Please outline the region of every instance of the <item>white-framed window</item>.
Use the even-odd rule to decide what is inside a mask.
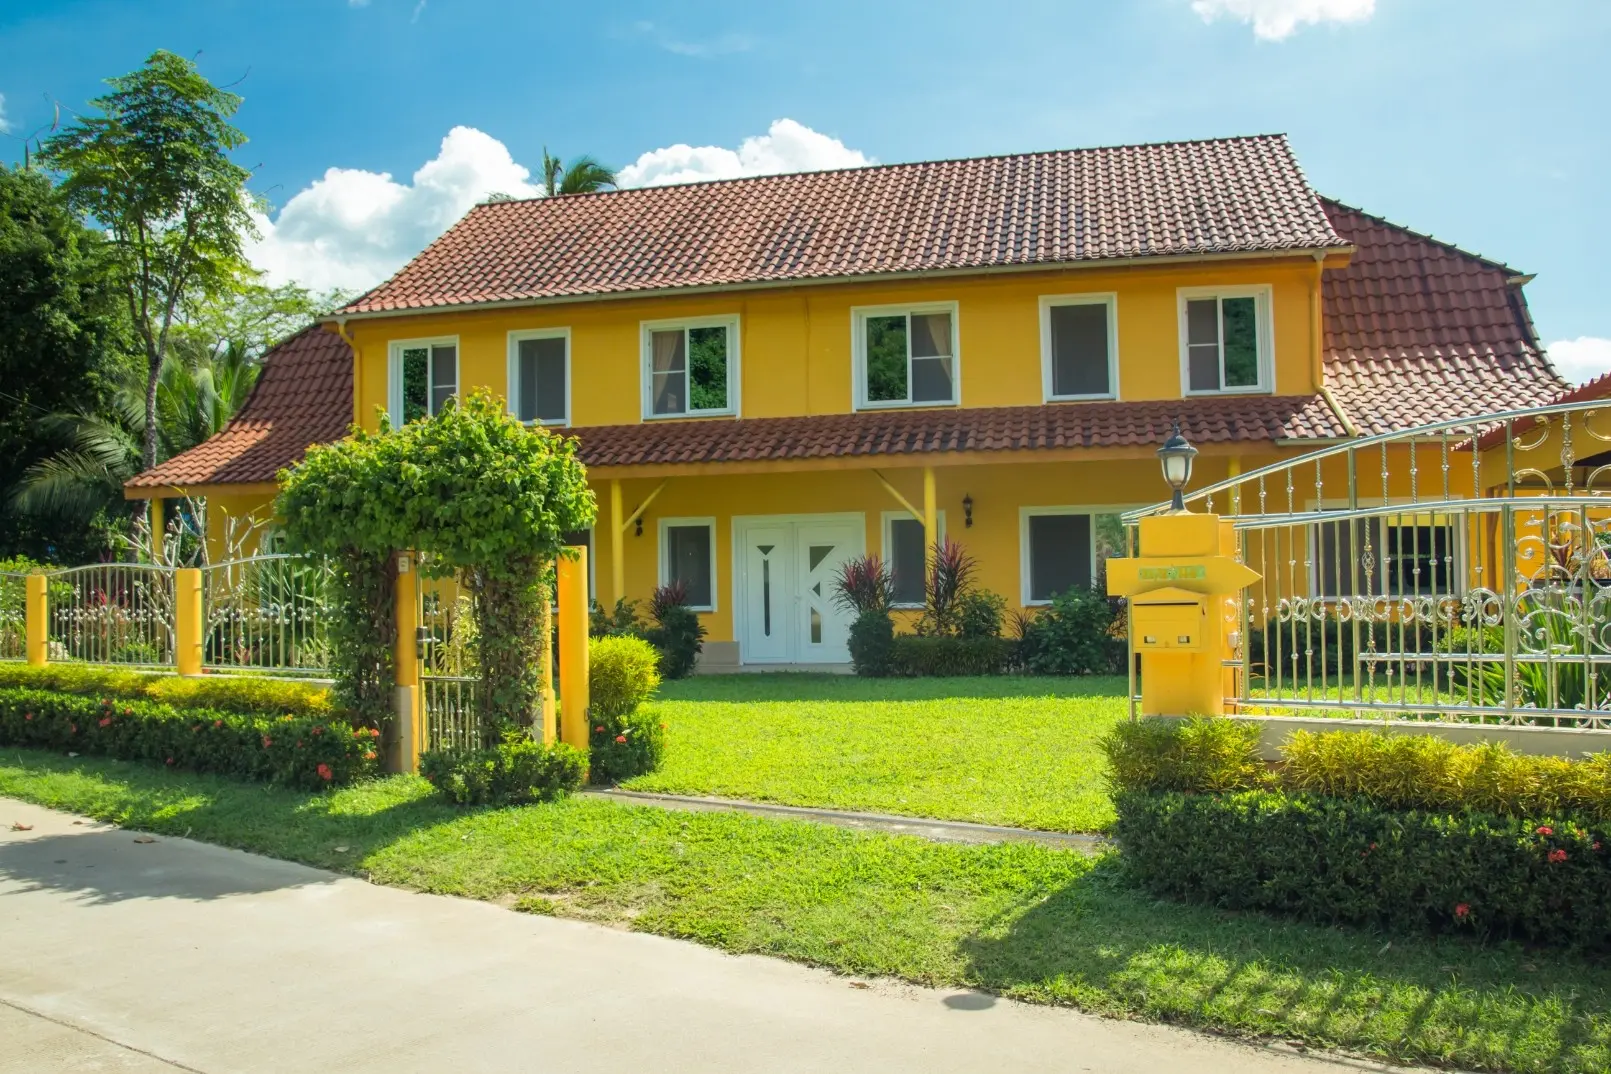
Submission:
[[[740,322],[737,315],[641,322],[643,418],[654,418],[737,414],[739,395]]]
[[[1024,606],[1048,605],[1055,596],[1074,588],[1088,588],[1102,584],[1107,559],[1126,554],[1121,516],[1125,507],[1045,506],[1020,508],[1020,556],[1021,600]]]
[[[688,606],[696,611],[711,612],[716,609],[716,577],[715,520],[711,518],[661,518],[659,522],[659,585],[665,585],[680,582],[686,587]]]
[[[396,426],[437,414],[458,391],[458,365],[459,345],[457,336],[441,338],[393,341],[389,344],[389,361],[388,410],[392,421]]]
[[[1457,595],[1464,592],[1464,552],[1461,529],[1450,516],[1426,511],[1319,522],[1311,526],[1312,556],[1311,577],[1314,595],[1326,599],[1354,596],[1406,597]]]
[[[507,399],[510,412],[523,422],[551,425],[568,425],[570,421],[570,331],[567,327],[549,329],[512,331],[508,333],[508,360]]]
[[[960,361],[958,339],[958,305],[955,301],[901,306],[856,307],[852,309],[854,397],[859,409],[921,405],[957,405],[960,401]]]
[[[1255,393],[1271,391],[1273,342],[1271,287],[1259,286],[1180,288],[1178,293],[1182,383],[1184,394]]]
[[[904,511],[884,511],[882,515],[882,554],[884,562],[891,574],[894,588],[894,608],[922,608],[925,603],[925,575],[926,545],[923,522]],[[937,511],[937,542],[943,541],[946,533],[945,511]]]
[[[1117,296],[1113,292],[1043,296],[1039,299],[1044,399],[1048,401],[1118,398]]]

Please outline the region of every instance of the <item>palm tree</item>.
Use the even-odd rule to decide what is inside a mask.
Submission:
[[[549,155],[545,145],[543,152],[544,189],[549,196],[588,193],[616,187],[616,174],[592,156],[584,155],[575,158],[566,166],[559,157]]]

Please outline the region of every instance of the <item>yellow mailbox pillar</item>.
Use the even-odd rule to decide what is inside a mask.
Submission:
[[[396,628],[394,655],[394,674],[397,689],[394,708],[397,736],[397,768],[403,772],[418,772],[419,757],[424,748],[418,659],[419,597],[419,577],[416,558],[408,552],[396,556],[396,572],[394,590],[394,617]]]
[[[1233,525],[1215,515],[1181,512],[1146,517],[1140,524],[1140,546],[1144,556],[1107,561],[1109,594],[1130,599],[1130,650],[1141,657],[1141,710],[1144,715],[1223,715],[1228,686],[1224,659],[1234,650],[1232,632],[1239,627],[1226,615],[1227,601],[1260,578],[1256,572],[1236,561]]]
[[[48,663],[48,580],[46,574],[28,574],[25,583],[25,652],[27,663],[32,666],[41,667]]]
[[[560,557],[557,563],[560,696],[560,740],[583,750],[588,746],[588,712],[590,704],[588,640],[587,547],[578,546],[571,549],[576,558]]]
[[[174,573],[175,619],[175,658],[176,672],[181,676],[198,676],[202,674],[203,656],[203,601],[201,571],[195,568],[179,568]]]

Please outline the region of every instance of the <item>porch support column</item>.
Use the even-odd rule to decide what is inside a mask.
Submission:
[[[623,541],[625,521],[623,515],[623,499],[620,480],[612,479],[610,483],[610,536],[612,599],[618,601],[625,598],[624,581]]]
[[[152,561],[159,566],[163,563],[164,544],[163,539],[165,529],[164,502],[160,496],[153,496],[148,500]]]
[[[201,675],[203,662],[203,628],[204,616],[201,571],[196,568],[180,568],[175,571],[173,579],[175,614],[175,647],[174,652],[176,673],[181,676],[192,677]]]
[[[937,519],[938,515],[935,473],[933,467],[925,466],[923,473],[923,517],[925,544],[925,573],[932,573],[935,555],[935,548],[938,537]]]

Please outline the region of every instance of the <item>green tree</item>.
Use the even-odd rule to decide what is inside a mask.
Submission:
[[[239,347],[253,360],[330,311],[348,302],[353,295],[341,289],[319,294],[292,282],[275,286],[253,281],[206,302],[186,304],[182,322],[175,325],[171,346],[186,364],[195,365],[230,347]]]
[[[211,84],[188,60],[159,49],[135,72],[108,80],[112,91],[92,101],[99,114],[81,119],[45,141],[39,160],[62,176],[62,189],[70,205],[108,230],[111,278],[121,291],[146,360],[145,409],[142,431],[142,464],[149,469],[159,456],[158,389],[173,330],[187,304],[235,291],[250,271],[243,254],[243,237],[254,233],[246,184],[250,174],[228,157],[246,138],[230,121],[242,98]]]
[[[615,172],[606,167],[594,157],[587,155],[576,157],[567,166],[560,158],[550,155],[544,146],[543,159],[544,191],[550,196],[589,193],[615,187],[617,183]]]
[[[42,172],[0,166],[0,506],[10,500],[27,469],[63,445],[38,428],[38,419],[48,413],[70,409],[102,413],[117,386],[139,364],[121,296],[106,272],[107,247],[99,234],[85,226]],[[105,546],[107,519],[75,529],[44,529],[30,516],[0,508],[0,558],[23,553],[39,559],[88,557]]]

